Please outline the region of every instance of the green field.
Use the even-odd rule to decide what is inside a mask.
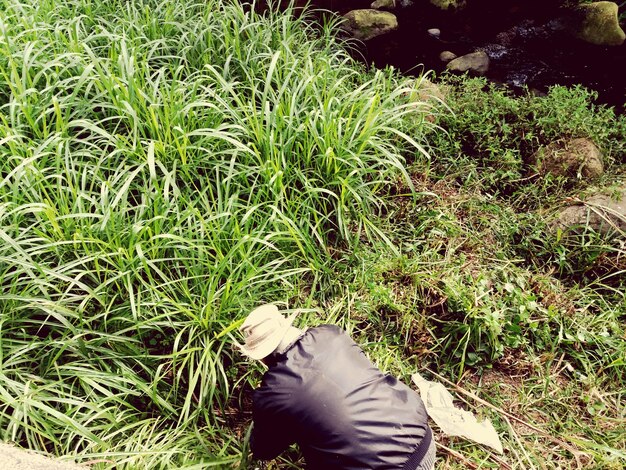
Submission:
[[[563,202],[601,189],[615,192],[626,183],[626,118],[593,103],[592,91],[555,87],[545,97],[513,97],[479,79],[444,78],[445,104],[431,97],[424,77],[403,77],[393,70],[368,70],[349,55],[349,45],[336,38],[338,22],[271,11],[265,13],[224,0],[0,0],[0,440],[92,464],[94,469],[158,469],[255,468],[247,458],[245,436],[250,423],[250,394],[264,371],[237,352],[237,325],[254,306],[272,301],[284,309],[303,309],[298,326],[334,323],[348,330],[381,369],[407,380],[415,370],[433,379],[435,372],[455,384],[465,407],[493,421],[507,450],[503,457],[463,440],[439,435],[439,468],[623,468],[626,463],[626,248],[624,231],[607,235],[589,230],[571,236],[552,230],[548,219]],[[605,176],[592,183],[574,178],[529,177],[525,156],[558,137],[591,137],[605,154]],[[294,448],[266,468],[302,468],[302,459]]]

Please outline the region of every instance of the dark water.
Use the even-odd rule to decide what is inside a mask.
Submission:
[[[513,2],[504,0],[468,0],[468,7],[459,13],[444,12],[423,1],[408,7],[399,7],[394,12],[398,18],[399,30],[371,40],[359,47],[359,53],[366,61],[380,67],[391,64],[405,73],[418,73],[426,70],[443,71],[446,65],[438,58],[441,52],[447,50],[459,56],[477,50],[483,50],[489,55],[491,63],[487,79],[507,84],[516,91],[525,86],[544,93],[551,85],[582,85],[599,93],[598,102],[615,107],[618,112],[623,113],[626,100],[626,45],[608,47],[591,45],[574,38],[565,31],[566,14],[549,0],[539,2],[535,0]],[[338,11],[343,12],[349,8],[368,8],[360,1],[358,6],[345,2]],[[431,27],[441,30],[439,37],[435,37],[427,32]]]

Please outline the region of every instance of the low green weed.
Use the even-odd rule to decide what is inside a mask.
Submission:
[[[446,349],[453,348],[452,353],[462,372],[465,365],[470,366],[491,364],[501,357],[506,347],[519,348],[523,343],[527,343],[535,334],[541,321],[546,317],[548,310],[538,302],[537,298],[532,292],[525,277],[509,278],[510,273],[503,271],[491,271],[460,275],[443,280],[442,292],[447,298],[446,306],[447,313],[443,331],[450,342]]]
[[[537,237],[546,240],[541,213],[518,214],[505,202],[455,188],[441,180],[420,182],[432,191],[408,202],[406,196],[400,197],[387,215],[385,229],[396,248],[396,252],[381,244],[361,248],[356,254],[361,262],[337,273],[338,287],[324,301],[325,311],[346,312],[343,323],[378,365],[409,382],[411,373],[416,370],[427,376],[431,370],[450,377],[485,400],[515,414],[565,443],[562,448],[534,433],[519,433],[519,427],[495,411],[490,415],[507,448],[515,450],[505,461],[521,466],[546,464],[549,469],[576,466],[575,448],[592,467],[619,466],[625,448],[618,436],[623,430],[622,414],[625,341],[623,337],[624,288],[601,286],[602,282],[577,283],[574,277],[556,276],[552,264],[534,264],[529,250],[522,256],[518,237],[520,227],[535,227]],[[452,441],[452,446],[475,463],[489,460],[489,456],[466,444]],[[453,458],[444,462],[452,468],[466,468]],[[479,414],[489,413],[485,406],[474,407]],[[538,257],[548,256],[536,251]]]
[[[561,139],[584,137],[591,139],[603,152],[606,170],[610,171],[617,164],[623,163],[626,156],[626,118],[616,115],[612,108],[594,105],[595,93],[579,86],[571,87],[553,86],[544,97],[528,93],[517,97],[505,89],[479,78],[455,77],[448,76],[442,79],[448,91],[446,101],[453,113],[439,113],[437,123],[447,132],[434,134],[430,142],[436,174],[455,175],[462,185],[475,186],[485,193],[504,197],[521,209],[537,208],[545,204],[545,200],[568,193],[572,185],[562,178],[534,175],[528,163],[534,153],[541,147]]]

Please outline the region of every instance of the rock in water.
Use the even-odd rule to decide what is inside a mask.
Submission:
[[[443,62],[449,62],[457,58],[457,55],[450,51],[442,51],[439,55],[439,59]]]
[[[466,0],[430,0],[431,4],[443,10],[453,9],[458,10],[464,8],[466,5]]]
[[[370,5],[372,9],[388,9],[388,10],[396,8],[396,4],[395,0],[376,0]]]
[[[618,46],[623,44],[626,38],[626,34],[620,26],[618,16],[618,6],[615,2],[601,1],[593,3],[580,5],[576,8],[573,21],[570,29],[573,34],[580,39],[592,44],[608,46]]]
[[[483,76],[488,70],[490,61],[488,55],[483,51],[478,51],[454,59],[447,63],[446,68],[453,72],[461,73],[469,71]]]
[[[380,11],[372,9],[360,9],[350,11],[344,15],[345,21],[342,26],[347,31],[355,38],[364,41],[368,40],[381,35],[385,34],[398,28],[398,24],[396,16],[389,12]]]

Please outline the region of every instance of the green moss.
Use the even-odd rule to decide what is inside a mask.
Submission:
[[[618,16],[618,6],[615,2],[602,1],[581,5],[575,10],[578,18],[578,23],[574,28],[575,35],[579,38],[587,42],[598,45],[617,46],[623,44],[626,38],[626,34],[620,26]]]

